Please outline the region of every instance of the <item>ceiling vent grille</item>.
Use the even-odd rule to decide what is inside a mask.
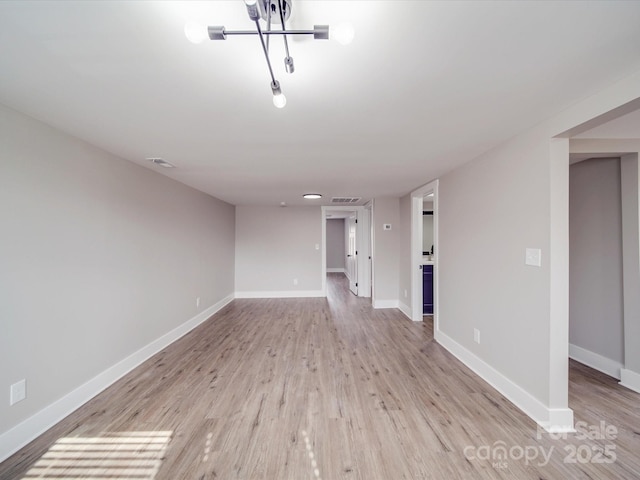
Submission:
[[[361,197],[332,197],[331,202],[332,203],[349,204],[353,204],[359,202],[361,199]]]

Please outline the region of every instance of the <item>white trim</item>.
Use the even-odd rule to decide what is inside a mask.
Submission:
[[[326,271],[328,273],[342,273],[346,275],[346,271],[345,268],[327,268]]]
[[[321,291],[323,292],[323,296],[327,296],[328,287],[327,286],[327,274],[326,265],[327,261],[326,244],[327,243],[326,212],[324,211],[324,207],[321,207],[321,271]],[[236,292],[236,296],[239,294]]]
[[[621,372],[621,379],[619,384],[636,392],[640,393],[640,374],[631,370],[622,368],[620,374]]]
[[[235,292],[235,298],[296,298],[319,297],[325,297],[326,293],[322,290],[314,290],[310,291],[302,290],[297,291],[253,291]]]
[[[574,425],[573,411],[568,408],[548,408],[548,421],[537,422],[543,429],[550,433],[571,433],[576,431],[573,425]]]
[[[546,407],[542,402],[518,385],[451,338],[439,330],[435,330],[435,339],[440,344],[520,409],[546,430],[553,433],[573,431],[573,413],[571,409],[556,409]]]
[[[411,309],[409,306],[402,302],[399,302],[399,303],[398,307],[403,314],[408,318],[411,320],[412,320],[411,315]]]
[[[105,370],[56,401],[50,404],[32,416],[0,435],[0,463],[97,395],[135,368],[154,355],[189,332],[212,316],[233,300],[233,295],[229,295],[184,323]]]
[[[620,372],[623,367],[623,364],[573,344],[569,344],[569,357],[574,360],[615,378],[619,380],[621,377]]]
[[[375,300],[373,303],[373,308],[376,309],[399,308],[399,301],[397,300]]]

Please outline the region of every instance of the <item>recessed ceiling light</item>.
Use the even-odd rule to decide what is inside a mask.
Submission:
[[[305,199],[318,199],[322,198],[322,195],[317,193],[306,193],[308,194],[304,194],[303,197]]]
[[[174,168],[176,167],[172,164],[166,161],[161,158],[153,157],[149,158],[147,158],[147,160],[159,166],[166,168]]]

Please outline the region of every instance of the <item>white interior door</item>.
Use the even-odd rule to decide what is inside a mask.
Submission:
[[[357,267],[356,232],[356,216],[354,215],[347,219],[348,231],[347,261],[347,275],[349,279],[349,289],[356,295],[358,294],[357,289],[358,280],[357,275],[358,271]]]

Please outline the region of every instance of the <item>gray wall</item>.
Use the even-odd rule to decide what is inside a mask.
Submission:
[[[374,280],[374,290],[373,294],[375,302],[398,302],[400,243],[400,203],[399,198],[381,198],[374,198],[373,205],[373,214],[372,225],[374,252],[373,258]],[[383,224],[392,224],[392,230],[383,229]]]
[[[327,269],[345,269],[345,257],[346,253],[345,246],[345,219],[327,219],[326,226],[326,265]]]
[[[550,278],[549,263],[550,213],[549,184],[549,138],[544,131],[531,133],[516,138],[442,177],[439,186],[439,250],[436,254],[439,262],[439,327],[442,332],[545,404],[549,396],[549,340]],[[524,265],[526,247],[542,249],[543,263],[541,268]],[[481,331],[481,344],[475,344],[473,338],[474,327]],[[482,197],[482,208],[477,202]]]
[[[620,159],[590,159],[570,166],[570,218],[570,295],[569,340],[572,344],[620,363],[624,361],[622,258],[622,229],[620,175]]]
[[[234,207],[142,167],[116,157],[7,108],[0,106],[0,224],[2,228],[0,282],[0,432],[6,431],[126,357],[195,316],[199,312],[234,293]],[[27,379],[27,399],[9,408],[8,404],[9,385],[23,378]],[[196,308],[195,297],[201,297],[201,308]]]
[[[241,296],[247,293],[258,293],[304,291],[320,292],[322,288],[322,260],[320,247],[322,243],[322,213],[320,207],[288,207],[236,206],[236,292]],[[298,279],[298,284],[294,286],[293,279]]]

